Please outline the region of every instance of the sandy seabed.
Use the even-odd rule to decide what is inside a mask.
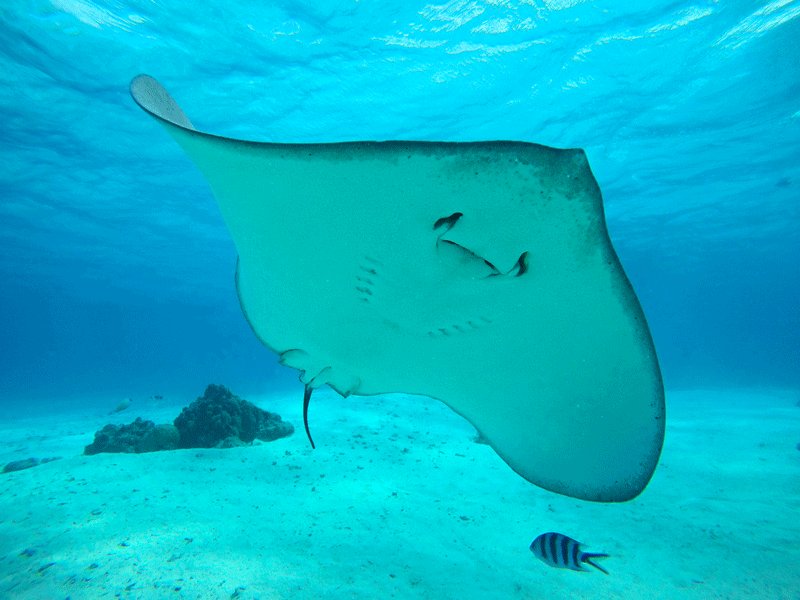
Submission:
[[[23,471],[0,474],[0,599],[176,598],[293,598],[560,599],[737,598],[800,599],[800,412],[796,395],[787,392],[694,390],[668,393],[667,437],[660,465],[646,491],[632,502],[611,505],[582,502],[537,489],[510,470],[488,446],[474,442],[475,429],[438,402],[400,395],[346,399],[320,391],[313,398],[310,418],[317,449],[312,451],[302,431],[301,394],[249,399],[293,422],[298,430],[289,438],[242,448],[83,456],[82,449],[105,422],[130,422],[137,416],[167,423],[189,399],[173,406],[136,403],[121,415],[66,413],[0,420],[0,464],[23,458],[59,455],[64,458]],[[584,550],[610,553],[604,564],[611,574],[557,570],[537,560],[527,548],[534,536],[553,529],[584,542]]]

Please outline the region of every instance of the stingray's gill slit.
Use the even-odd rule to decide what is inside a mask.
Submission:
[[[374,295],[373,288],[375,284],[375,280],[379,277],[379,273],[378,269],[384,265],[380,261],[366,255],[362,257],[367,264],[361,263],[358,266],[358,272],[355,277],[356,282],[354,287],[356,292],[358,292],[358,298],[365,303],[370,303],[370,297]]]

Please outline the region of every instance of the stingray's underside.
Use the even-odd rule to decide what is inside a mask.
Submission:
[[[139,75],[130,86],[137,104],[159,119],[208,178],[239,253],[237,283],[242,307],[256,334],[312,387],[327,384],[343,394],[411,393],[436,397],[469,420],[516,472],[541,487],[578,498],[619,502],[636,496],[649,481],[658,459],[664,435],[664,393],[655,351],[642,310],[611,245],[605,226],[601,195],[583,152],[515,142],[448,143],[370,142],[322,144],[275,144],[237,141],[198,132],[156,80]]]

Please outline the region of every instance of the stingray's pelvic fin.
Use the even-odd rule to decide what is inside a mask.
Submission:
[[[308,409],[313,388],[306,383],[304,392],[303,409],[303,415],[305,430],[308,438],[311,445],[312,449],[315,449],[315,445],[311,436],[308,423]]]

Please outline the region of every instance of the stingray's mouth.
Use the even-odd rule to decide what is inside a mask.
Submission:
[[[436,238],[436,247],[440,258],[462,265],[467,265],[472,268],[477,267],[488,270],[482,277],[490,277],[507,276],[518,277],[526,273],[529,267],[529,251],[523,251],[513,266],[506,270],[501,270],[489,260],[468,248],[456,242],[444,237],[456,224],[464,216],[462,212],[455,212],[448,216],[437,219],[433,225],[433,230],[442,230]]]

